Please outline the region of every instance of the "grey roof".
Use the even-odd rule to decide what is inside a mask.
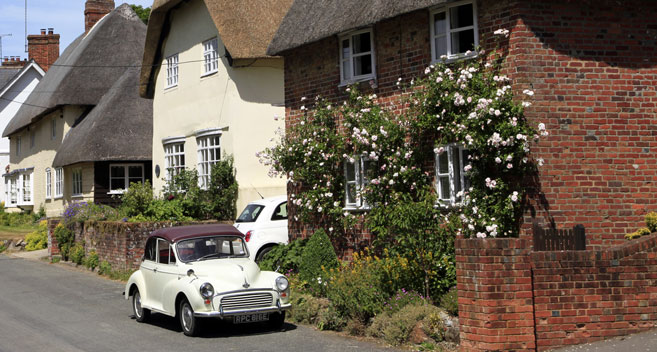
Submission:
[[[0,91],[2,91],[5,86],[10,83],[13,79],[22,69],[23,68],[4,68],[0,67]]]
[[[53,167],[60,167],[82,162],[99,161],[111,161],[150,160],[152,156],[152,100],[139,97],[138,91],[139,73],[139,68],[129,68],[102,98],[99,102],[79,124],[73,127],[64,139],[58,150],[53,162]]]
[[[324,38],[343,32],[373,24],[382,20],[420,9],[448,2],[445,0],[314,0],[295,0],[281,24],[267,50],[268,55],[278,55],[284,51],[317,41]]]
[[[62,105],[95,105],[123,73],[127,66],[139,66],[142,58],[146,29],[144,24],[126,3],[111,12],[95,25],[89,32],[78,37],[55,62],[17,113],[4,130],[3,136],[8,136],[39,120],[48,113]]]

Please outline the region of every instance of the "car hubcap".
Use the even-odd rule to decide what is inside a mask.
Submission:
[[[191,326],[193,317],[193,313],[191,308],[188,304],[184,304],[183,307],[182,313],[183,317],[183,326],[187,332],[188,331],[189,331]]]
[[[141,302],[140,298],[140,294],[137,292],[135,295],[134,301],[135,315],[139,318],[140,318],[142,314]]]

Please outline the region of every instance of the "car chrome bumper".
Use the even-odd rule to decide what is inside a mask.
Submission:
[[[261,308],[249,309],[234,311],[227,311],[227,312],[220,310],[221,311],[205,312],[195,312],[194,315],[195,317],[206,318],[223,318],[230,317],[238,315],[246,314],[259,313],[273,313],[278,312],[278,313],[291,309],[291,303],[285,304],[280,304],[280,301],[278,301],[276,306]]]

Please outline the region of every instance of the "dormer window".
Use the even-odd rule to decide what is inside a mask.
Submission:
[[[479,44],[476,6],[473,1],[458,2],[438,8],[431,12],[431,38],[432,60],[436,61],[442,58],[453,59],[476,55],[475,49]]]
[[[347,84],[376,78],[375,77],[374,45],[372,29],[368,29],[350,33],[344,36],[340,37],[340,60],[341,84]]]

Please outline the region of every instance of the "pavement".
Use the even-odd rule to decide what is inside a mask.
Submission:
[[[48,248],[40,250],[34,251],[13,251],[4,253],[11,257],[29,259],[34,260],[38,260],[44,257],[48,257]]]
[[[657,329],[645,332],[596,342],[573,346],[552,351],[557,352],[636,352],[657,351]]]

